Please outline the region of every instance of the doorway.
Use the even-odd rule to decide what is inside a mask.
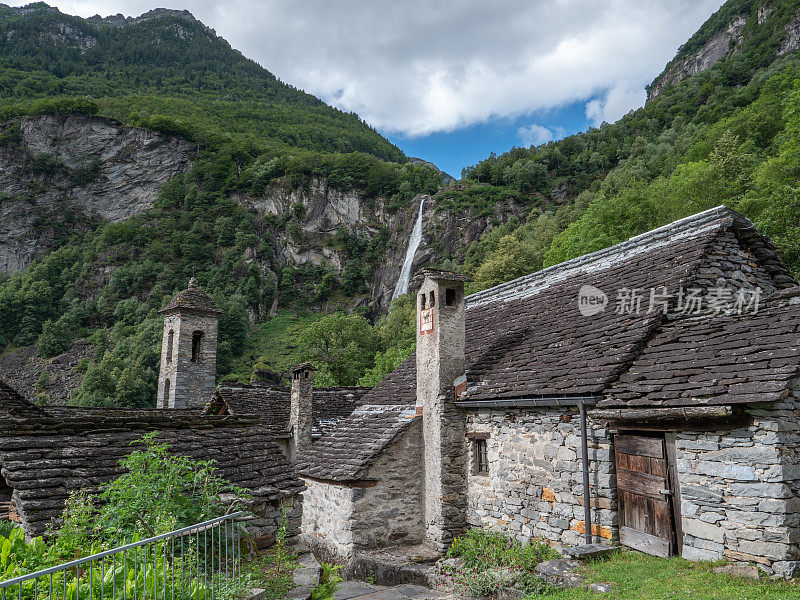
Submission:
[[[648,435],[616,434],[614,440],[617,477],[618,511],[621,543],[626,546],[653,555],[665,557],[679,553],[673,507],[673,491],[670,484],[670,464],[664,435],[652,434]]]

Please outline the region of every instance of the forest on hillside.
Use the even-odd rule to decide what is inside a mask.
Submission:
[[[154,396],[162,323],[157,311],[193,274],[221,307],[218,377],[246,381],[257,367],[282,372],[295,360],[314,360],[320,385],[375,384],[413,351],[413,302],[401,297],[386,316],[352,308],[387,251],[386,235],[340,229],[328,242],[347,256],[343,268],[270,262],[271,278],[244,257],[253,252],[267,255],[274,236],[298,236],[302,204],[284,218],[259,219],[236,199],[277,183],[289,190],[308,185],[314,177],[325,177],[333,188],[356,191],[368,201],[381,199],[391,211],[409,210],[417,193],[431,194],[436,211],[465,211],[489,219],[498,203],[513,200],[523,215],[493,227],[467,251],[464,262],[447,256],[435,266],[461,270],[474,278],[473,292],[612,244],[662,224],[723,203],[743,213],[774,240],[793,273],[800,270],[800,65],[796,52],[778,56],[786,25],[800,7],[798,0],[768,2],[768,17],[758,18],[765,3],[730,0],[687,42],[670,65],[699,49],[736,15],[747,15],[740,45],[723,60],[663,91],[658,98],[614,123],[538,147],[515,149],[467,168],[460,182],[445,185],[436,170],[407,163],[401,152],[364,123],[280,82],[214,36],[200,23],[170,14],[126,27],[68,17],[44,9],[24,19],[0,10],[0,34],[16,31],[16,36],[0,35],[0,116],[6,121],[0,145],[19,143],[13,120],[21,115],[76,112],[114,117],[126,123],[188,137],[198,145],[198,156],[189,172],[165,186],[154,209],[121,223],[94,223],[84,232],[70,230],[66,221],[50,225],[61,228],[55,247],[19,274],[0,277],[0,349],[9,352],[34,344],[42,358],[58,355],[77,338],[89,338],[95,351],[77,367],[86,376],[71,401],[86,405],[149,406]],[[87,36],[96,41],[85,53],[73,44],[38,44],[38,35],[60,19],[68,19],[85,45]],[[177,25],[188,28],[191,39],[165,35]],[[110,268],[111,278],[98,287],[96,274]],[[154,35],[166,40],[156,51],[146,43]],[[272,316],[258,313],[264,304],[278,307]],[[43,160],[41,170],[63,168]],[[39,393],[46,401],[46,380]]]

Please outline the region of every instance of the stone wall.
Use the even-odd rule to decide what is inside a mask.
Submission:
[[[422,510],[422,477],[421,422],[409,428],[382,452],[370,468],[362,481],[341,483],[306,479],[302,523],[303,537],[324,559],[342,563],[347,562],[355,551],[387,546],[393,543],[411,544],[421,542],[424,534]]]
[[[216,372],[217,326],[218,320],[216,316],[206,316],[190,313],[184,314],[172,313],[165,316],[162,344],[157,403],[158,408],[184,408],[201,409],[212,399],[215,390]],[[203,332],[200,348],[199,360],[192,363],[192,338],[195,331]],[[169,331],[173,332],[173,341],[171,359],[168,351]],[[169,380],[169,390],[167,395],[166,380]]]
[[[303,493],[302,535],[307,544],[325,560],[336,562],[345,562],[352,552],[353,544],[352,520],[353,514],[353,495],[358,490],[345,484],[307,479],[303,478],[307,488]]]
[[[705,432],[679,432],[676,436],[676,458],[681,498],[681,517],[684,536],[682,554],[686,559],[713,560],[724,558],[731,560],[755,562],[776,573],[784,575],[800,572],[800,451],[799,406],[795,395],[771,407],[753,408],[747,412],[753,419],[751,424],[734,429]]]
[[[303,495],[296,495],[279,501],[275,501],[252,507],[254,518],[245,522],[245,530],[254,538],[257,548],[266,548],[272,546],[276,541],[279,528],[284,524],[286,528],[286,540],[290,542],[297,538],[301,533],[303,509]]]
[[[475,474],[471,463],[467,477],[468,523],[473,527],[484,526],[505,531],[521,541],[542,537],[558,545],[576,545],[584,543],[585,530],[580,452],[580,421],[576,408],[560,407],[552,408],[493,410],[484,409],[468,412],[467,431],[488,434],[487,445],[489,474]],[[611,441],[606,431],[590,419],[589,424],[590,479],[592,500],[592,528],[596,542],[605,542],[617,537],[616,492]],[[470,450],[470,462],[476,460]]]
[[[400,438],[387,447],[370,468],[365,478],[377,481],[379,485],[354,491],[353,537],[355,549],[362,549],[386,546],[393,543],[413,544],[422,543],[424,536],[424,529],[421,508],[423,501],[423,491],[421,423],[419,418],[416,423],[407,429]]]

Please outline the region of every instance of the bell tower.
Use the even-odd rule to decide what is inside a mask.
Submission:
[[[214,394],[215,385],[218,318],[222,311],[218,308],[208,295],[199,289],[197,281],[193,276],[190,281],[187,289],[178,293],[160,312],[164,315],[164,322],[157,402],[157,408],[182,409],[202,409]]]

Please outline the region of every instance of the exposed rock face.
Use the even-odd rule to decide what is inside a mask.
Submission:
[[[800,12],[799,10],[795,17],[785,27],[786,35],[782,42],[778,52],[779,57],[793,52],[800,48]]]
[[[281,181],[274,182],[260,197],[242,197],[240,201],[256,210],[260,217],[271,214],[283,219],[295,212],[300,236],[282,234],[272,241],[276,255],[281,264],[298,264],[329,265],[339,271],[345,266],[346,258],[341,251],[333,246],[332,237],[340,227],[371,236],[377,236],[385,225],[389,238],[383,260],[372,278],[370,304],[385,308],[389,304],[403,261],[422,195],[416,197],[398,212],[389,211],[385,199],[367,199],[354,190],[342,191],[330,187],[325,178],[314,178],[307,187],[286,192]],[[524,209],[510,200],[496,204],[493,215],[485,217],[474,217],[469,210],[457,211],[438,211],[435,199],[427,196],[424,205],[423,238],[415,258],[412,273],[423,266],[452,257],[463,259],[466,249],[496,222],[504,222],[512,216],[524,214]],[[253,254],[253,261],[261,258]]]
[[[648,102],[656,99],[667,88],[675,85],[687,77],[708,69],[735,49],[742,41],[741,33],[747,21],[747,16],[739,15],[731,21],[726,29],[716,34],[696,53],[687,57],[664,72],[652,85],[648,91]]]
[[[124,220],[151,207],[164,183],[189,168],[192,145],[185,140],[161,133],[129,127],[109,119],[76,115],[45,115],[21,119],[17,138],[0,146],[0,188],[5,193],[0,202],[0,272],[11,273],[21,270],[30,263],[37,251],[46,250],[53,241],[53,224],[63,223],[65,214],[73,213],[76,229],[92,217],[115,222]],[[5,125],[5,134],[12,133],[17,122]]]
[[[92,356],[93,347],[86,340],[76,340],[68,351],[51,359],[43,359],[37,355],[34,347],[28,347],[0,355],[0,377],[30,401],[36,401],[36,395],[40,392],[46,396],[46,405],[61,406],[66,404],[72,390],[81,383],[83,376],[74,369],[82,358]],[[39,391],[36,387],[37,381],[43,372],[47,373],[48,384]]]

